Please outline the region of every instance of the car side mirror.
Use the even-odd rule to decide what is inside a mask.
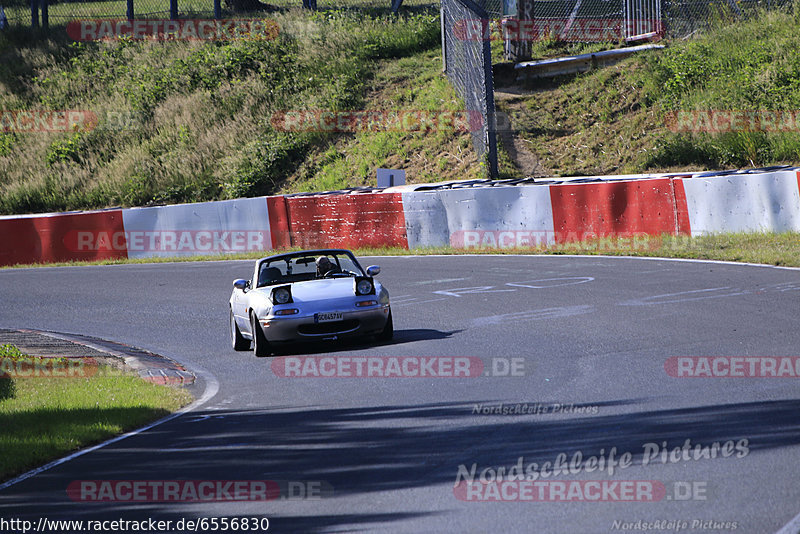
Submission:
[[[250,281],[248,280],[241,279],[237,279],[233,281],[233,283],[234,288],[235,288],[243,291],[250,287]]]
[[[372,266],[367,267],[366,272],[368,276],[373,277],[379,274],[381,270],[380,266],[376,265],[372,265]]]

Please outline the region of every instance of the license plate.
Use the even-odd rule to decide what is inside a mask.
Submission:
[[[338,321],[343,320],[343,312],[329,312],[325,313],[317,313],[314,315],[315,323],[325,322]]]

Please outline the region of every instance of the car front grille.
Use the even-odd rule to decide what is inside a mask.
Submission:
[[[303,324],[298,327],[298,332],[303,335],[318,335],[342,333],[354,330],[359,326],[360,321],[356,319],[350,319],[348,320],[336,321],[314,324]]]

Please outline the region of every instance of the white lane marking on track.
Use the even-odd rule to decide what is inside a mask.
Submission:
[[[536,280],[520,282],[512,282],[506,283],[507,286],[537,289],[541,289],[581,284],[594,281],[595,277],[566,277],[562,278],[548,278]]]
[[[443,290],[435,291],[432,293],[455,297],[460,297],[465,294],[485,293],[508,292],[517,291],[514,289],[493,289],[495,286],[480,286],[476,287],[460,288],[455,288],[448,290]]]
[[[628,300],[620,303],[620,305],[631,306],[648,306],[662,304],[678,303],[717,298],[723,298],[743,295],[751,293],[752,291],[728,287],[718,287],[705,289],[685,291],[651,296]]]
[[[398,306],[396,307],[407,305],[417,305],[445,300],[447,299],[443,297],[442,298],[438,298],[420,301],[409,300],[398,303],[392,301],[391,306],[393,307]]]
[[[774,534],[797,534],[800,530],[800,513],[788,523],[779,530]]]
[[[414,301],[418,299],[419,297],[406,296],[396,297],[391,297],[390,295],[390,301],[392,305],[405,303]]]
[[[529,319],[530,320],[537,320],[557,318],[561,318],[590,313],[594,311],[594,307],[590,305],[577,305],[575,306],[570,306],[547,308],[483,317],[474,319],[472,322],[473,326],[487,326]]]
[[[183,408],[165,417],[145,426],[115,437],[91,447],[78,451],[67,456],[53,461],[43,466],[34,469],[4,483],[0,484],[0,491],[41,473],[84,455],[125,439],[134,436],[179,417],[203,405],[215,396],[219,390],[219,383],[214,375],[200,368],[192,366],[191,371],[195,374],[201,376],[206,384],[204,391],[200,398]]]
[[[769,268],[783,270],[800,271],[800,267],[781,266],[753,263],[716,260],[711,260],[680,258],[673,258],[638,256],[611,256],[595,255],[589,256],[585,255],[563,254],[520,254],[511,256],[502,254],[469,254],[447,255],[446,254],[414,255],[409,254],[400,256],[366,256],[364,257],[383,258],[409,259],[432,258],[461,258],[465,257],[476,258],[490,258],[505,257],[528,258],[540,258],[561,259],[565,258],[576,259],[595,259],[599,258],[611,260],[630,260],[663,261],[695,263],[713,264],[733,266],[743,266]]]
[[[459,281],[468,280],[468,278],[451,278],[447,279],[441,279],[429,280],[417,282],[406,284],[411,286],[418,285],[426,285],[440,283],[444,283],[455,282]]]
[[[790,282],[786,282],[788,283],[777,284],[773,286],[768,286],[764,288],[765,290],[785,292],[786,291],[800,291],[800,283]]]
[[[189,419],[188,418],[188,422],[198,422],[207,420],[212,418],[217,419],[222,419],[226,417],[225,415],[214,415],[208,414]],[[167,450],[165,449],[158,449],[161,450]]]

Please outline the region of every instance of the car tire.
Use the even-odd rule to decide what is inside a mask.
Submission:
[[[237,323],[231,310],[230,317],[230,331],[232,348],[236,351],[245,351],[250,349],[250,340],[243,337]]]
[[[251,314],[251,326],[253,337],[253,351],[256,357],[262,357],[269,356],[271,353],[270,347],[261,327],[256,318],[255,314]]]
[[[392,313],[390,309],[388,316],[387,321],[383,330],[377,337],[381,341],[390,341],[393,337],[394,330],[393,325]]]

